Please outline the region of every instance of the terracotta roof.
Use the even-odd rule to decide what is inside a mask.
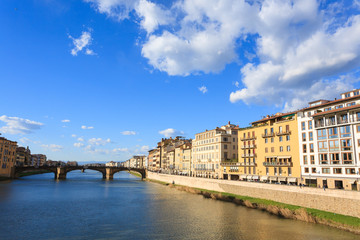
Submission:
[[[298,112],[300,111],[299,110],[295,111],[286,113],[284,113],[277,115],[270,116],[257,121],[252,122],[251,124],[258,123],[266,121],[273,119],[274,119],[285,116],[297,113]]]
[[[346,110],[354,109],[356,108],[360,108],[360,104],[356,104],[358,105],[355,105],[347,107],[335,109],[331,110],[318,113],[312,115],[313,117],[317,116],[324,115],[332,113],[339,112]]]
[[[310,109],[317,108],[338,103],[351,100],[360,99],[360,95],[355,96],[346,98],[343,99],[343,98],[331,101],[318,105],[304,108],[298,111],[302,111]]]

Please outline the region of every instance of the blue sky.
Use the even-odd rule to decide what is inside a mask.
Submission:
[[[306,106],[307,102],[322,98],[330,99],[338,96],[342,92],[359,87],[360,51],[360,1],[326,1],[304,0],[299,1],[185,0],[181,1],[119,0],[32,0],[24,1],[2,0],[0,4],[0,66],[1,92],[0,133],[7,138],[18,141],[19,145],[30,146],[33,153],[44,153],[54,160],[101,161],[124,161],[134,154],[146,153],[163,137],[182,135],[192,139],[195,133],[231,122],[244,127],[265,115],[283,111],[289,111]]]

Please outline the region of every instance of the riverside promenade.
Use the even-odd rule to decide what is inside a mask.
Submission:
[[[238,181],[201,178],[156,173],[148,171],[147,178],[164,182],[187,186],[194,188],[198,188],[221,192],[225,192],[243,196],[265,199],[308,208],[312,208],[329,212],[360,218],[360,192],[356,191],[351,191],[331,189],[314,188],[294,186],[272,184],[253,182]]]

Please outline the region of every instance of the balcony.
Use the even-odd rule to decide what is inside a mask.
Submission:
[[[235,167],[237,166],[240,167],[238,166],[243,167],[255,167],[258,165],[254,162],[221,162],[220,165],[223,166],[235,166]]]
[[[263,165],[266,167],[292,167],[293,165],[293,163],[291,162],[263,162]]]
[[[265,138],[274,137],[275,136],[274,132],[272,132],[263,134],[262,133],[262,137]]]
[[[276,134],[277,136],[290,135],[291,133],[291,131],[290,130],[286,130],[286,131],[277,132]]]
[[[242,141],[245,141],[256,140],[256,136],[249,136],[245,137],[239,139]]]
[[[251,153],[249,154],[242,154],[241,156],[242,158],[249,157],[256,157],[256,153]]]
[[[250,145],[243,145],[242,144],[241,149],[251,149],[256,148],[256,145],[254,144]]]
[[[349,123],[349,121],[346,117],[345,119],[339,118],[337,121],[338,124],[344,124]]]

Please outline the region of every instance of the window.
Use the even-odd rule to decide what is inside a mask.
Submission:
[[[341,147],[342,151],[348,151],[352,150],[351,143],[351,139],[342,139],[341,142]]]
[[[352,103],[347,103],[346,105],[347,107],[355,105],[355,102],[350,102]]]
[[[279,151],[282,152],[283,152],[283,146],[280,146]]]
[[[304,168],[304,172],[307,173],[309,173],[309,168],[305,167],[307,168]]]
[[[310,158],[311,164],[315,164],[315,159],[314,155],[310,155]]]
[[[303,156],[303,164],[306,165],[308,164],[307,156],[305,156],[307,155]]]
[[[322,168],[322,173],[325,174],[330,174],[330,168]]]
[[[274,152],[274,147],[271,147],[271,152]]]
[[[343,137],[351,137],[350,126],[344,126],[340,127],[340,136]]]
[[[312,143],[309,144],[310,152],[311,153],[315,152],[314,151],[314,144]]]
[[[286,137],[286,141],[290,141],[290,135],[287,135]]]
[[[277,175],[277,168],[275,166],[274,171],[274,175]]]
[[[283,137],[281,136],[279,136],[279,142],[282,142],[283,141]]]
[[[328,155],[326,154],[319,154],[319,158],[320,164],[328,164]]]
[[[306,153],[307,152],[306,148],[306,144],[303,144],[303,153]]]
[[[332,153],[331,152],[330,157],[331,164],[340,164],[340,158],[339,153]]]
[[[268,143],[268,138],[265,138],[265,143]]]
[[[279,133],[283,132],[282,131],[282,126],[279,126]]]
[[[274,138],[271,138],[271,143],[275,142],[274,141]]]
[[[343,108],[343,105],[339,105],[334,107],[336,108],[334,109],[338,109]]]
[[[331,107],[327,107],[329,108],[325,108],[324,111],[330,111],[331,109]]]
[[[301,122],[301,129],[304,130],[305,130],[305,122]]]
[[[227,145],[225,143],[224,148],[225,149],[227,149]]]
[[[289,153],[290,150],[290,146],[287,146],[287,150]]]
[[[302,133],[302,141],[306,141],[306,133]]]
[[[312,173],[316,173],[316,168],[312,168]]]
[[[353,168],[346,168],[345,170],[346,174],[355,174],[355,169]]]
[[[359,95],[359,91],[354,91],[354,96],[355,96]]]
[[[342,161],[343,159],[343,164],[353,164],[352,157],[352,153],[342,153],[342,159],[343,157]]]
[[[268,148],[266,146],[265,150],[265,153],[268,153]]]
[[[338,138],[338,129],[335,127],[331,128],[329,128],[329,139]]]
[[[356,126],[357,132],[360,132],[360,125],[358,125]]]
[[[309,132],[309,141],[313,141],[313,132]]]
[[[224,137],[223,140],[224,142],[228,141],[228,138]]]
[[[269,173],[269,169],[270,168],[266,167],[266,175],[270,174]]]
[[[342,169],[340,168],[334,168],[333,171],[334,174],[341,174],[342,173]]]
[[[323,142],[318,142],[318,151],[321,152],[326,152],[328,150],[327,143],[326,141],[321,141]]]
[[[338,151],[339,149],[339,141],[337,140],[330,140],[329,143],[329,151]]]
[[[288,176],[291,176],[292,174],[292,170],[289,166],[288,168]]]
[[[326,129],[319,129],[321,130],[317,130],[318,138],[318,140],[325,140],[327,138],[326,135]]]
[[[308,129],[311,130],[312,128],[312,121],[310,121],[312,120],[308,121]]]

